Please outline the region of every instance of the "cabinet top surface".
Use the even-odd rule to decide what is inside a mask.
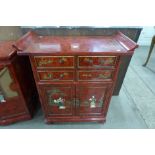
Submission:
[[[29,32],[18,41],[17,41],[16,45],[19,49],[18,54],[22,55],[49,54],[72,54],[81,53],[79,54],[85,53],[89,53],[93,54],[100,53],[112,53],[127,53],[130,51],[134,51],[134,50],[137,46],[138,45],[121,33],[111,36],[38,36],[34,33],[33,32]]]
[[[10,58],[15,52],[16,51],[12,48],[12,44],[14,44],[14,41],[0,41],[0,60],[6,60]]]

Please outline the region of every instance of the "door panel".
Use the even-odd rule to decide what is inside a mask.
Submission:
[[[93,84],[88,83],[90,84],[81,84],[77,85],[76,92],[76,109],[77,115],[103,115],[104,110],[106,105],[107,100],[106,100],[108,96],[109,90],[110,89],[112,85],[110,84],[99,84],[91,83]]]
[[[50,85],[45,86],[40,86],[40,88],[43,93],[41,93],[42,100],[44,105],[44,108],[48,114],[49,115],[73,115],[74,111],[73,112],[74,105],[75,99],[74,101],[75,91],[75,87],[73,85],[61,84],[52,84]]]
[[[22,98],[18,93],[18,91],[16,83],[12,76],[11,72],[9,68],[10,67],[4,67],[0,66],[0,119],[3,119],[7,117],[11,117],[25,112],[25,107],[23,106],[23,102]]]
[[[10,74],[10,72],[8,68],[6,67],[2,68],[4,69],[0,69],[0,96],[1,96],[0,98],[2,98],[3,95],[3,98],[10,98],[17,97],[18,95],[18,93],[16,91],[11,88],[11,87],[14,83],[14,82]],[[3,102],[3,99],[2,100]]]

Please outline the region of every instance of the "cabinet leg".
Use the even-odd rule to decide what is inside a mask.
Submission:
[[[152,53],[155,42],[155,36],[153,36],[150,48],[148,56],[145,63],[143,64],[144,68],[147,64],[149,60]]]

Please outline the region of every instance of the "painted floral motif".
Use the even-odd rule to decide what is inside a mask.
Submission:
[[[101,98],[98,102],[98,103],[97,102],[97,101],[94,96],[91,96],[93,97],[88,100],[84,101],[82,105],[85,106],[91,106],[89,107],[93,108],[97,107],[97,104],[98,104],[98,108],[99,107],[103,107],[103,99]]]
[[[59,59],[59,63],[61,63],[61,64],[67,61],[67,59],[63,57],[60,57]]]
[[[43,80],[48,80],[53,78],[53,74],[49,73],[45,74],[44,73]]]
[[[116,58],[114,57],[86,57],[84,58],[79,59],[81,60],[80,63],[80,65],[85,66],[86,65],[97,66],[101,65],[102,66],[107,65],[105,66],[114,65]]]
[[[104,63],[106,65],[113,65],[114,63],[114,58],[107,58]]]
[[[110,71],[106,71],[102,74],[99,74],[99,78],[104,79],[111,78],[111,72]]]
[[[50,59],[41,59],[40,61],[39,59],[38,66],[40,66],[40,67],[44,65],[51,64],[53,61]]]
[[[93,96],[89,99],[90,103],[90,107],[92,108],[95,108],[96,106],[96,100],[95,96]]]
[[[64,99],[66,95],[60,90],[56,88],[53,89],[48,91],[47,90],[48,97],[48,101],[49,105],[54,106],[55,105],[59,107],[59,109],[65,109],[66,108],[65,105],[65,99]]]
[[[57,99],[54,99],[54,101],[55,105],[59,106],[59,109],[65,109],[64,103],[65,101],[65,99],[62,99],[61,97]]]
[[[99,63],[102,65],[113,65],[114,64],[114,60],[116,60],[112,57],[104,58],[101,57],[99,60]]]

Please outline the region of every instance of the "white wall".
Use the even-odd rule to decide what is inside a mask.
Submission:
[[[144,46],[150,46],[151,42],[152,36],[155,35],[155,26],[153,27],[154,26],[150,27],[143,27],[143,29],[140,35],[138,42],[139,45]]]

